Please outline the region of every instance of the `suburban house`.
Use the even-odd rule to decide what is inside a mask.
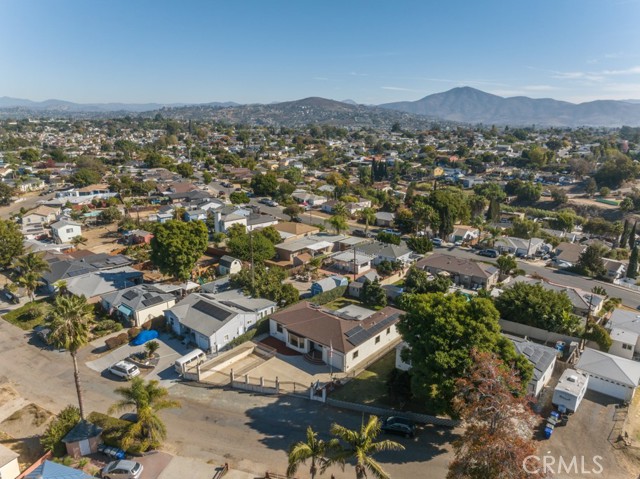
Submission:
[[[165,311],[165,316],[170,327],[177,334],[185,337],[203,351],[217,352],[226,348],[231,341],[255,326],[257,322],[261,317],[259,313],[234,301],[222,301],[215,294],[205,293],[192,293],[171,308]],[[276,310],[276,303],[270,302],[269,307],[265,308],[270,313]],[[264,303],[268,300],[258,300]]]
[[[320,232],[319,228],[316,226],[293,222],[280,222],[273,226],[279,233],[283,242],[292,241],[306,237]]]
[[[474,226],[456,225],[453,232],[447,239],[448,241],[454,243],[459,241],[468,244],[473,244],[477,243],[480,235],[480,230]]]
[[[52,236],[54,240],[58,243],[70,243],[72,239],[76,237],[81,235],[82,231],[81,225],[77,223],[70,221],[62,220],[54,223],[50,225]]]
[[[577,264],[581,254],[582,254],[587,247],[583,245],[574,243],[561,242],[555,249],[556,254],[554,261],[559,267],[570,267]]]
[[[372,261],[375,257],[361,253],[354,249],[340,252],[331,257],[334,266],[342,271],[347,273],[359,275],[372,269]]]
[[[46,459],[44,462],[32,470],[20,479],[92,479],[96,476],[91,476],[80,470],[54,462]],[[3,475],[1,479],[5,479]]]
[[[626,264],[620,261],[607,258],[603,258],[603,264],[606,270],[607,277],[613,280],[619,279],[625,275],[626,269]]]
[[[295,201],[304,205],[313,206],[318,206],[323,204],[327,201],[326,197],[310,193],[304,190],[296,190],[290,195]]]
[[[20,468],[18,460],[19,454],[1,444],[0,445],[0,479],[16,479],[20,474]]]
[[[556,284],[545,280],[523,276],[517,276],[508,282],[505,279],[505,285],[509,285],[514,283],[523,282],[529,284],[539,284],[545,289],[557,292],[564,292],[569,298],[573,306],[573,313],[582,317],[587,317],[589,314],[596,315],[601,311],[606,299],[604,296],[577,288]]]
[[[60,210],[61,209],[44,205],[41,205],[34,209],[30,211],[22,217],[22,222],[23,226],[27,225],[38,224],[45,225],[54,222],[56,219],[58,214],[60,214]]]
[[[498,282],[499,270],[494,266],[474,261],[445,254],[434,254],[417,262],[416,267],[422,269],[435,276],[444,273],[448,274],[453,282],[457,285],[470,289],[490,289]]]
[[[144,230],[134,229],[136,230],[131,230],[127,232],[124,236],[125,241],[130,245],[145,244],[150,244],[151,240],[154,236],[153,233]]]
[[[376,226],[387,227],[392,227],[394,224],[395,214],[388,212],[375,212],[376,222]]]
[[[588,389],[607,395],[622,401],[631,401],[631,400],[640,381],[640,362],[630,360],[589,348],[585,348],[575,368],[581,372],[586,373],[589,377]]]
[[[533,256],[540,251],[544,251],[545,245],[544,239],[536,238],[524,239],[515,237],[503,236],[495,240],[494,247],[497,250],[501,253],[506,253],[513,254],[518,257]]]
[[[235,274],[241,271],[242,267],[242,261],[229,255],[225,255],[220,258],[218,266],[218,274],[223,275]]]
[[[77,296],[85,296],[88,303],[94,303],[99,302],[101,297],[106,294],[128,288],[142,282],[144,273],[129,266],[89,272],[85,274],[70,277],[65,280],[67,292]]]
[[[316,295],[330,291],[338,287],[348,285],[348,281],[346,278],[339,276],[333,276],[316,281],[312,284],[310,290],[312,296],[316,296]]]
[[[373,257],[372,264],[377,265],[383,261],[400,262],[406,266],[412,262],[412,252],[403,241],[399,245],[395,245],[376,241],[369,243],[357,245],[355,248],[358,253]]]
[[[321,233],[321,234],[307,236],[298,240],[286,241],[275,245],[278,260],[291,263],[298,256],[307,252],[312,257],[318,255],[323,255],[333,251],[337,242],[345,238],[343,235],[334,235]]]
[[[640,355],[640,314],[636,311],[625,310],[616,308],[612,313],[606,326],[610,333],[612,345],[608,353],[632,360],[634,356]]]
[[[117,315],[124,319],[127,323],[135,327],[139,327],[146,322],[158,316],[163,316],[165,310],[170,308],[176,304],[176,296],[149,284],[141,284],[135,286],[119,290],[101,296],[101,304],[104,310],[113,315]]]
[[[557,357],[558,351],[550,347],[535,343],[525,339],[507,335],[506,336],[514,345],[516,351],[526,357],[533,366],[533,375],[527,387],[527,393],[537,398],[544,386],[546,386],[552,377]]]
[[[355,281],[351,281],[348,286],[348,294],[353,297],[359,298],[362,290],[366,281],[372,282],[376,279],[380,280],[379,276],[375,270],[371,270],[357,278]]]
[[[308,361],[325,363],[337,371],[346,372],[396,346],[401,338],[395,327],[403,312],[391,307],[387,307],[377,312],[372,311],[368,317],[356,320],[343,318],[314,306],[307,302],[300,302],[270,317],[270,335],[284,342],[286,346],[305,355]]]

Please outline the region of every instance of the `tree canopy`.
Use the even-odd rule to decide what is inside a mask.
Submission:
[[[21,231],[18,225],[12,221],[0,219],[0,267],[7,267],[18,257],[22,254],[24,250],[23,241],[24,239]]]
[[[208,231],[206,225],[200,221],[184,222],[176,220],[171,220],[165,223],[157,225],[154,236],[151,241],[151,261],[159,268],[162,273],[170,275],[182,280],[188,279],[195,264],[205,251],[208,243]]]
[[[245,261],[250,261],[253,259],[253,263],[261,263],[274,257],[276,253],[272,239],[274,239],[261,231],[257,231],[247,235],[247,233],[234,235],[228,240],[227,245],[232,255],[235,257]]]

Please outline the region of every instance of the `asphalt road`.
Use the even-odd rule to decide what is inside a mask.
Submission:
[[[56,193],[51,193],[43,196],[39,196],[38,192],[34,192],[22,197],[22,201],[15,202],[7,206],[0,207],[0,218],[7,219],[12,215],[19,212],[21,208],[28,210],[36,207],[40,201],[45,201],[50,199],[54,197]]]

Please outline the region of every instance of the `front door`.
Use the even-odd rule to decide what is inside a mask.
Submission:
[[[89,441],[90,440],[86,439],[79,442],[79,444],[80,452],[81,456],[85,456],[91,454],[91,450],[90,446]]]

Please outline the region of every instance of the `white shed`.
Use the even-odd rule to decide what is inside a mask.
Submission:
[[[623,401],[630,401],[633,397],[636,388],[640,381],[640,362],[634,361],[592,349],[586,347],[576,366],[577,370],[588,374],[589,379],[588,389],[604,394]]]

